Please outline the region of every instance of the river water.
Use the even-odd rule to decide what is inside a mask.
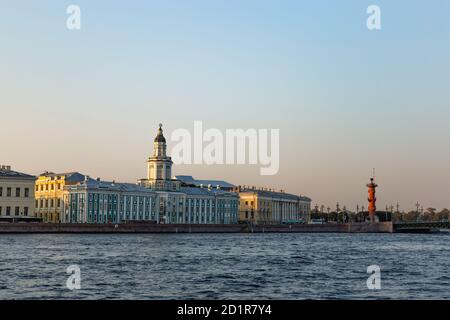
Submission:
[[[51,235],[0,235],[0,299],[250,299],[385,299],[450,299],[450,234],[285,234],[181,234]],[[369,276],[366,268],[371,265],[378,265],[381,269],[381,289],[369,290],[366,283]],[[68,277],[67,268],[74,264],[80,268],[80,290],[69,290],[66,284]]]

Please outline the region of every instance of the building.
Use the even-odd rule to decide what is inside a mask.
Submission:
[[[157,135],[154,140],[154,144],[153,155],[147,159],[147,178],[139,180],[139,184],[153,190],[178,191],[180,187],[180,182],[175,179],[172,179],[172,163],[171,157],[167,156],[167,149],[166,140],[163,134],[162,125],[160,123]]]
[[[147,178],[139,180],[137,184],[107,182],[86,178],[81,182],[71,185],[66,185],[64,189],[64,213],[62,221],[66,223],[121,223],[131,221],[144,221],[158,223],[183,224],[229,224],[238,222],[238,194],[222,190],[221,186],[226,188],[233,185],[218,183],[214,187],[209,183],[207,187],[202,184],[187,184],[171,177],[172,159],[167,156],[166,141],[160,124],[154,143],[153,156],[149,157],[147,164],[148,173]]]
[[[27,174],[11,170],[11,166],[0,165],[0,218],[5,219],[13,218],[24,219],[35,217],[34,202],[34,191],[35,177]]]
[[[240,201],[239,204],[239,221],[244,222],[251,222],[257,224],[271,224],[308,222],[310,220],[311,206],[311,199],[307,197],[290,194],[283,192],[277,192],[271,189],[258,189],[254,187],[239,187],[234,190],[239,194]]]
[[[63,198],[64,208],[64,213],[61,218],[63,223],[122,223],[132,221],[150,221],[157,222],[159,218],[157,214],[156,201],[156,193],[150,189],[138,185],[127,183],[119,183],[96,180],[86,177],[85,180],[76,184],[66,186]]]
[[[61,222],[61,215],[63,211],[63,195],[65,186],[73,185],[85,180],[85,175],[81,174],[77,172],[61,173],[46,172],[38,176],[35,185],[35,206],[36,216],[40,218],[45,222],[51,222],[56,223]]]
[[[143,179],[139,180],[138,184],[156,191],[159,217],[158,223],[195,223],[199,224],[208,223],[237,223],[238,217],[238,198],[237,194],[221,190],[220,183],[216,183],[215,188],[210,184],[195,183],[195,180],[183,179],[173,179],[171,175],[172,163],[171,159],[167,154],[167,147],[166,140],[163,134],[162,126],[160,123],[154,142],[153,156],[148,159],[147,164],[148,174],[147,179]],[[223,186],[227,185],[232,186],[224,182]],[[183,178],[188,176],[179,176]]]
[[[237,194],[225,191],[215,188],[182,187],[179,192],[164,192],[158,191],[158,196],[160,212],[160,223],[201,224],[232,224],[238,222],[238,198]]]
[[[219,189],[205,188],[183,188],[179,191],[157,191],[138,185],[127,183],[106,182],[87,178],[84,182],[66,186],[63,199],[64,207],[63,223],[119,223],[143,221],[158,223],[185,224],[224,224],[237,223],[238,196],[233,193],[223,191]]]
[[[148,175],[147,179],[141,179],[138,183],[157,192],[157,196],[159,216],[159,223],[184,223],[207,224],[237,223],[238,219],[238,195],[234,193],[221,190],[221,186],[230,187],[233,185],[223,182],[216,182],[214,188],[210,182],[205,186],[201,183],[197,183],[192,179],[184,179],[188,176],[179,176],[183,179],[173,179],[171,175],[172,163],[171,158],[167,156],[167,149],[166,140],[163,134],[162,126],[160,123],[157,135],[154,140],[154,145],[153,156],[148,159]]]
[[[49,213],[48,207],[53,208],[54,203],[47,203],[46,199],[63,199],[63,209],[62,222],[69,223],[120,223],[132,221],[144,221],[156,223],[185,224],[232,224],[240,222],[250,222],[258,224],[302,223],[310,221],[311,203],[310,198],[267,189],[260,189],[245,187],[237,187],[227,182],[219,180],[197,180],[190,176],[178,176],[172,178],[172,160],[167,154],[166,140],[163,134],[162,125],[160,125],[153,145],[153,155],[147,159],[147,178],[141,179],[135,184],[109,182],[94,180],[80,174],[64,177],[64,185],[55,185],[53,181],[61,181],[62,175],[48,174],[42,177],[42,181],[36,183],[37,203],[50,220],[56,218]],[[55,190],[64,189],[55,196]],[[58,201],[57,207],[61,208]]]

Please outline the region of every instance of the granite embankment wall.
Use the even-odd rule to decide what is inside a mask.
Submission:
[[[294,232],[301,233],[299,232],[310,233],[391,233],[394,231],[392,222],[382,222],[373,224],[369,223],[362,223],[340,224],[316,224],[294,225],[280,225],[262,226],[264,225],[253,226],[253,232]]]
[[[0,223],[0,233],[247,233],[251,232],[258,233],[283,233],[287,232],[302,233],[393,233],[393,225],[389,222],[383,222],[374,224],[366,223],[345,224],[289,225],[260,225],[250,226],[241,224],[233,225],[225,225],[221,224],[217,225],[159,224],[146,224],[142,223],[130,224],[63,224],[41,223]]]

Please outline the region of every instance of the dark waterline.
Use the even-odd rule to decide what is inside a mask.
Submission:
[[[331,298],[354,299],[431,299],[450,299],[450,234],[416,235],[402,234],[285,234],[165,234],[67,235],[0,235],[0,299],[249,299],[318,299]],[[77,264],[81,270],[81,290],[72,291],[66,288],[67,266]],[[366,272],[369,265],[379,265],[381,269],[381,291],[367,290],[366,281],[369,276]]]

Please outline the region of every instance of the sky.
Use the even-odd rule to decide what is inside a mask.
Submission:
[[[200,179],[223,179],[238,185],[252,185],[280,189],[311,197],[314,204],[335,207],[336,201],[350,209],[366,204],[366,185],[375,167],[378,190],[378,207],[399,203],[403,210],[412,210],[417,201],[425,207],[450,208],[450,58],[450,2],[446,0],[416,1],[351,1],[281,1],[249,0],[110,1],[0,0],[0,163],[10,165],[16,170],[37,175],[46,170],[56,172],[77,171],[107,180],[133,182],[146,176],[146,159],[152,154],[153,140],[159,123],[163,123],[171,150],[170,133],[179,128],[193,129],[194,120],[202,121],[205,128],[231,129],[236,128],[280,129],[280,171],[274,176],[259,175],[260,165],[175,165],[172,174],[192,175]],[[367,7],[374,4],[381,8],[381,30],[370,31],[366,26]],[[68,30],[66,7],[77,4],[81,10],[81,30]]]

